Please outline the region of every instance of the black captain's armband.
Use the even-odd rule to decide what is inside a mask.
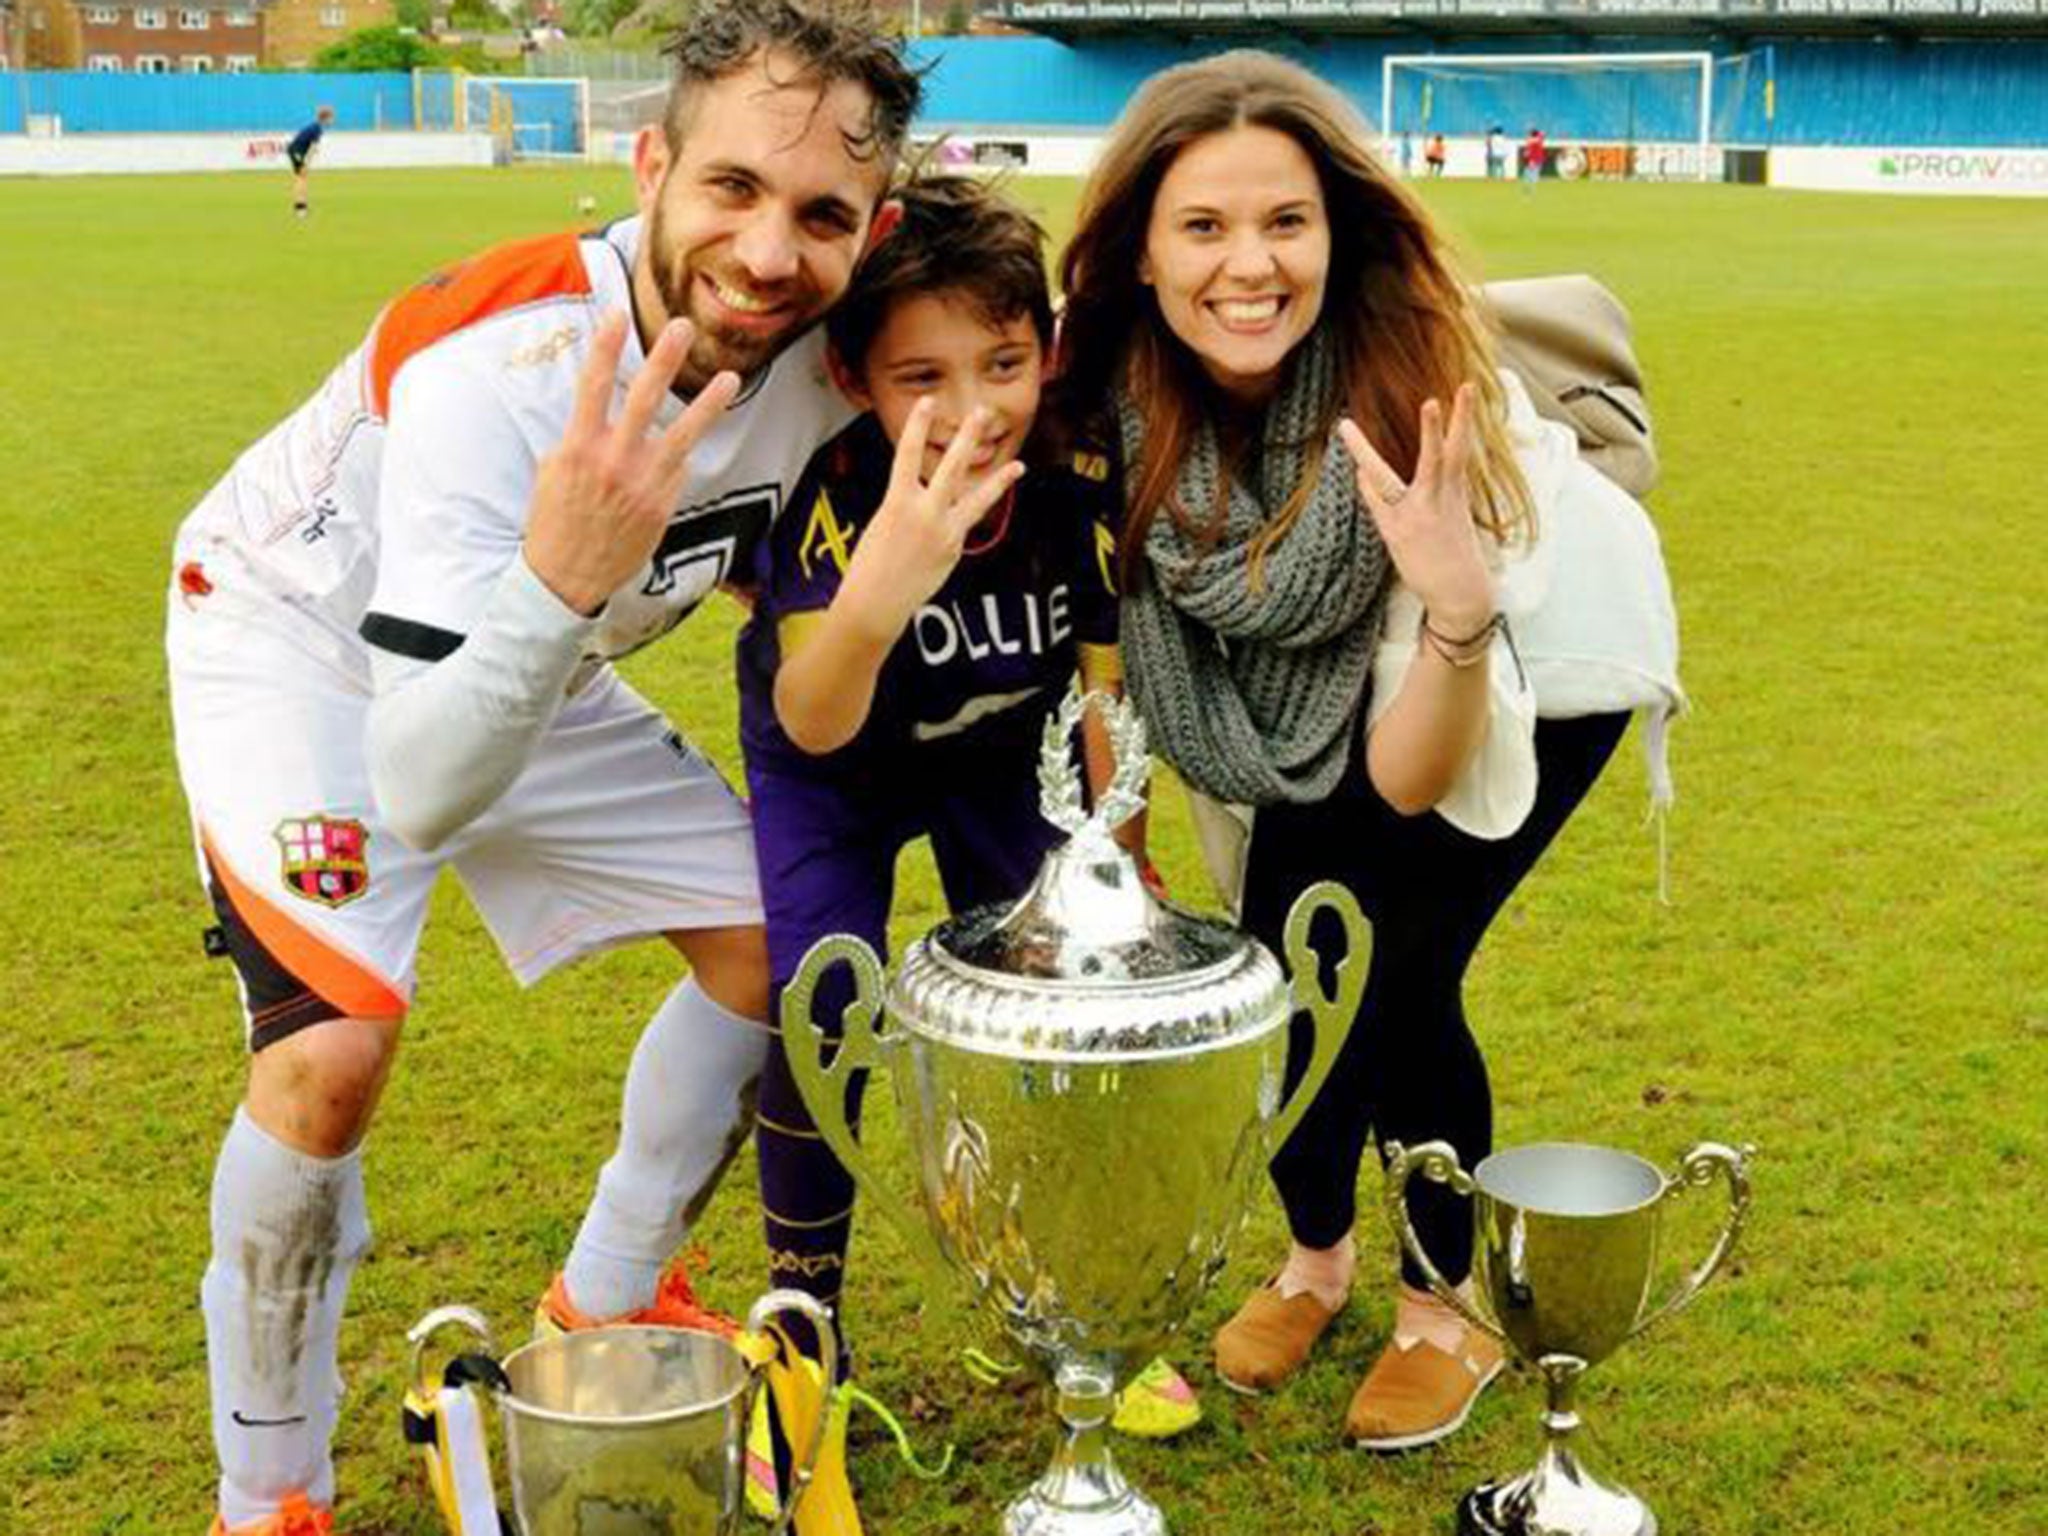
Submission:
[[[454,653],[465,641],[466,636],[433,626],[376,612],[365,613],[359,627],[361,638],[370,645],[390,653],[427,662],[437,662]]]

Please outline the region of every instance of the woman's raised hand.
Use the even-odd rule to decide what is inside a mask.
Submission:
[[[1420,418],[1421,445],[1413,478],[1405,483],[1376,451],[1356,423],[1346,418],[1339,423],[1338,434],[1356,464],[1359,493],[1375,522],[1399,576],[1422,599],[1432,625],[1441,632],[1460,636],[1477,632],[1494,616],[1493,583],[1471,513],[1470,482],[1474,451],[1477,390],[1468,382],[1457,389],[1447,430],[1442,405],[1435,397],[1423,403]]]
[[[969,466],[988,423],[988,413],[978,408],[960,422],[928,483],[921,476],[935,410],[933,401],[926,397],[915,404],[897,443],[885,501],[858,540],[841,586],[841,597],[875,639],[892,642],[907,627],[919,607],[938,591],[959,561],[967,536],[1024,474],[1024,465],[1014,461],[979,479],[969,479]]]

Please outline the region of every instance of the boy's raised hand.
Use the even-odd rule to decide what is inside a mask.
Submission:
[[[978,407],[960,423],[928,483],[921,478],[935,407],[926,397],[915,405],[896,446],[885,502],[859,538],[842,583],[839,601],[864,632],[879,644],[893,644],[923,604],[936,594],[959,561],[968,534],[995,507],[1024,473],[1024,465],[1014,461],[977,480],[969,479],[969,466],[989,417]]]

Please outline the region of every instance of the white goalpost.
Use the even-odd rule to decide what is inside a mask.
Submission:
[[[1652,135],[1665,142],[1691,146],[1691,174],[1701,181],[1712,179],[1710,156],[1714,103],[1715,58],[1706,51],[1552,54],[1395,54],[1382,60],[1382,139],[1391,144],[1397,132],[1486,132],[1484,127],[1460,123],[1449,129],[1432,122],[1431,102],[1437,88],[1481,102],[1496,116],[1487,120],[1515,122],[1517,114],[1503,103],[1514,101],[1513,77],[1547,77],[1570,96],[1574,111],[1599,115],[1603,104],[1588,100],[1584,90],[1568,90],[1602,75],[1633,80],[1651,74],[1696,84],[1697,106],[1680,128],[1673,103],[1657,103],[1654,115],[1680,131]],[[1628,118],[1624,124],[1603,123],[1596,132],[1574,125],[1568,136],[1631,145],[1637,140],[1637,100],[1631,83],[1620,106]],[[1403,72],[1422,76],[1420,123],[1396,127],[1397,80]],[[1518,115],[1525,120],[1540,117],[1540,112],[1524,111]]]
[[[458,82],[457,127],[492,133],[501,163],[534,160],[580,160],[590,157],[592,121],[590,82],[582,77],[563,77],[462,75]]]

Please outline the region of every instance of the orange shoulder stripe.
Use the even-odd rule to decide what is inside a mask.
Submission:
[[[201,840],[208,867],[226,891],[238,915],[262,945],[287,970],[319,996],[352,1018],[398,1018],[408,1011],[408,1001],[394,985],[360,961],[303,928],[249,885],[221,858],[210,837],[202,829]]]
[[[380,419],[387,416],[391,386],[398,371],[410,357],[463,328],[498,313],[547,298],[590,293],[591,285],[580,253],[578,233],[570,231],[507,243],[431,275],[392,303],[377,320],[371,358],[372,411]]]

